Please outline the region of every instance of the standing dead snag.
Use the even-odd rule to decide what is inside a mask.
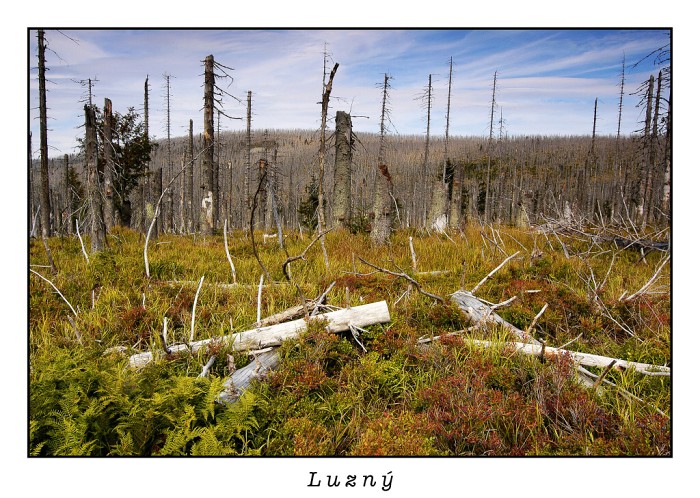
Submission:
[[[352,132],[352,123],[350,114],[339,110],[336,114],[335,147],[336,152],[335,159],[334,184],[332,214],[332,222],[333,226],[343,225],[348,226],[351,219],[351,198],[352,156],[353,143]]]
[[[318,196],[319,202],[318,221],[319,219],[318,227],[319,233],[325,230],[324,193],[324,179],[326,151],[326,129],[327,115],[333,79],[340,64],[336,63],[331,71],[327,83],[325,79],[326,74],[325,69],[326,56],[324,54],[324,75],[322,99],[321,104],[322,108],[321,117],[320,142],[319,153],[319,179]]]
[[[204,64],[205,68],[204,99],[204,122],[203,145],[204,153],[202,162],[203,174],[203,179],[201,208],[202,232],[206,235],[213,235],[214,227],[214,212],[217,208],[213,194],[214,188],[214,149],[213,145],[214,129],[214,56],[210,55],[205,58]]]
[[[85,153],[86,167],[88,174],[88,198],[91,221],[91,252],[95,253],[103,250],[106,244],[106,235],[103,214],[102,195],[99,183],[98,170],[97,135],[95,109],[89,105],[85,105],[86,152]]]
[[[373,211],[374,217],[371,233],[371,240],[374,245],[384,245],[388,243],[391,233],[391,228],[394,212],[392,198],[393,184],[391,175],[389,173],[385,158],[386,120],[387,122],[389,114],[388,99],[388,93],[390,76],[386,73],[384,76],[382,106],[380,125],[380,144],[378,158],[378,172],[375,178],[375,190]]]
[[[109,98],[105,98],[104,103],[103,144],[104,166],[104,196],[105,200],[104,213],[106,230],[113,228],[115,221],[114,217],[115,213],[114,190],[114,154],[112,142],[113,119],[112,108],[112,103]]]

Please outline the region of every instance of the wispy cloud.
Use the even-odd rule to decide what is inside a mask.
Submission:
[[[82,102],[87,89],[78,82],[94,79],[93,98],[99,106],[108,96],[119,113],[131,107],[142,110],[146,75],[150,84],[150,130],[162,139],[165,128],[164,74],[171,75],[171,117],[173,134],[183,134],[192,118],[196,132],[202,128],[202,60],[209,54],[228,68],[233,81],[218,80],[230,93],[243,100],[248,90],[253,92],[253,124],[255,128],[316,128],[319,124],[324,49],[328,51],[330,63],[341,64],[333,86],[333,109],[349,110],[362,117],[353,124],[358,131],[377,131],[381,93],[377,87],[386,72],[392,75],[392,119],[398,133],[423,134],[426,114],[416,96],[425,90],[429,73],[434,75],[434,117],[443,118],[447,99],[448,60],[454,58],[451,128],[455,134],[480,135],[486,131],[494,71],[498,71],[497,101],[502,108],[510,134],[589,133],[594,98],[599,98],[601,129],[615,120],[622,56],[632,63],[668,41],[668,33],[655,30],[388,30],[75,30],[46,32],[52,52],[47,55],[49,71],[50,143],[60,152],[71,152],[83,120]],[[649,59],[628,74],[628,89],[634,89],[655,69]],[[628,133],[637,129],[634,97],[627,96],[623,130]],[[36,70],[30,70],[30,107],[38,106]],[[225,107],[230,116],[245,116],[244,106],[229,98]],[[224,120],[221,127],[232,130],[244,128],[242,120]],[[38,136],[37,111],[30,111],[30,127]],[[36,38],[30,36],[30,55],[36,56]]]

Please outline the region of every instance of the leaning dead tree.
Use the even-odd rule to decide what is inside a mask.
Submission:
[[[371,240],[374,245],[386,245],[389,241],[394,212],[393,200],[392,196],[393,186],[392,178],[388,170],[387,162],[385,156],[385,142],[387,127],[387,122],[389,119],[388,91],[390,87],[389,81],[391,77],[385,73],[382,88],[382,106],[380,124],[380,141],[377,167],[378,171],[375,177],[375,188],[373,212],[374,216],[371,232]]]
[[[340,64],[335,63],[326,82],[326,66],[328,55],[324,52],[324,63],[323,86],[321,105],[321,121],[320,134],[319,159],[318,203],[319,201],[318,218],[318,227],[319,233],[325,230],[324,190],[325,161],[326,157],[326,131],[327,115],[334,76]]]

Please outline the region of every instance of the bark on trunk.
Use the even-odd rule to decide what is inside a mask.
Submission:
[[[112,132],[113,126],[112,103],[110,99],[105,98],[104,105],[103,142],[104,168],[104,189],[105,205],[104,209],[105,223],[106,230],[111,230],[115,223],[114,182],[114,164],[112,144]]]
[[[204,108],[203,161],[203,174],[202,211],[202,218],[203,222],[202,231],[205,235],[213,235],[214,227],[214,216],[213,214],[216,209],[216,200],[213,195],[214,191],[214,150],[213,146],[214,128],[214,58],[212,54],[205,58]]]
[[[47,112],[46,95],[45,72],[45,47],[44,30],[38,30],[39,85],[40,109],[40,170],[41,192],[41,225],[42,237],[45,239],[51,235],[51,215],[49,185],[48,153],[47,132]]]
[[[106,235],[103,214],[102,195],[99,183],[99,179],[97,166],[98,162],[97,143],[97,133],[95,111],[92,106],[86,105],[84,109],[85,113],[86,145],[86,167],[88,174],[88,185],[87,185],[89,208],[91,221],[91,252],[95,253],[103,250],[106,244]]]
[[[339,110],[336,114],[335,147],[335,162],[332,219],[333,226],[349,225],[351,218],[351,192],[352,148],[352,124],[350,114]]]

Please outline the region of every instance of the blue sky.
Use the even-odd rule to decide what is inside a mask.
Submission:
[[[462,29],[296,30],[74,30],[46,30],[50,50],[47,54],[50,156],[75,151],[76,137],[82,133],[84,88],[77,82],[94,78],[94,102],[101,106],[108,96],[119,113],[131,106],[142,111],[144,80],[148,74],[150,86],[150,132],[158,138],[166,137],[164,73],[171,75],[171,135],[184,135],[191,118],[196,133],[202,130],[203,58],[212,53],[216,61],[231,68],[232,81],[221,81],[226,91],[244,101],[247,90],[253,91],[253,128],[315,128],[319,127],[324,45],[339,68],[334,80],[331,114],[338,110],[352,111],[355,131],[378,131],[381,96],[379,86],[385,72],[391,75],[392,133],[424,134],[426,113],[419,99],[432,73],[434,97],[431,133],[444,134],[450,56],[454,60],[450,134],[483,136],[488,134],[493,73],[497,71],[497,117],[502,113],[508,135],[549,134],[591,134],[594,102],[598,98],[598,134],[616,134],[619,85],[623,56],[629,66],[669,41],[667,30],[565,30],[531,29],[509,30]],[[630,133],[639,128],[638,98],[629,94],[658,69],[649,59],[633,69],[627,66],[622,133]],[[29,80],[31,129],[38,145],[38,90],[36,63],[36,32],[29,32]],[[245,107],[228,96],[223,103],[227,114],[234,117],[245,117]],[[223,119],[222,130],[243,130],[245,121]]]

